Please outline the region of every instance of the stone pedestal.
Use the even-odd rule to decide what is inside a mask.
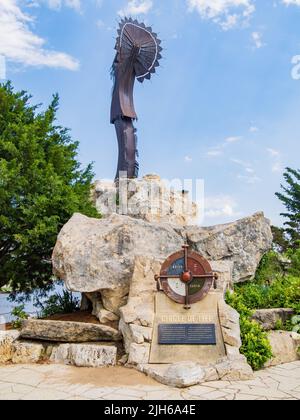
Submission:
[[[153,334],[149,362],[156,364],[166,364],[189,361],[203,364],[204,366],[211,363],[216,363],[218,359],[225,356],[226,352],[218,312],[218,303],[224,297],[218,293],[212,292],[202,301],[198,302],[192,306],[190,310],[185,310],[183,306],[172,301],[162,292],[156,293],[155,316]],[[216,331],[216,345],[162,345],[158,344],[158,328],[160,324],[214,324]]]

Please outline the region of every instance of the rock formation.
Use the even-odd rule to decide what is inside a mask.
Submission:
[[[179,250],[186,241],[190,244],[192,249],[196,250],[210,261],[220,263],[232,263],[232,276],[234,283],[252,279],[263,255],[270,249],[272,241],[272,235],[269,222],[261,212],[252,216],[229,224],[206,228],[195,226],[182,226],[164,223],[155,223],[122,215],[116,214],[100,219],[93,219],[76,213],[63,228],[59,235],[53,254],[53,262],[54,274],[65,282],[68,289],[79,292],[86,293],[87,298],[92,301],[95,315],[100,319],[113,317],[112,313],[119,316],[119,309],[126,304],[130,286],[136,266],[136,257],[142,257],[150,262],[156,261],[158,271],[161,263],[171,254]],[[143,273],[140,273],[141,288],[144,281]]]

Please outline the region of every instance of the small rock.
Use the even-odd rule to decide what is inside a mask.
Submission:
[[[268,338],[272,348],[273,358],[266,363],[264,367],[276,366],[282,364],[291,362],[299,360],[299,356],[297,352],[300,345],[300,335],[296,333],[292,332],[284,331],[270,331],[268,334]]]
[[[226,380],[231,381],[240,381],[253,379],[254,376],[251,368],[248,364],[245,357],[241,354],[239,357],[235,357],[229,358],[227,360],[217,364],[216,369],[220,379],[226,381]]]
[[[227,353],[228,358],[238,358],[240,356],[240,352],[238,347],[231,346],[227,344],[225,345],[226,351],[226,355]]]
[[[18,338],[20,334],[18,330],[13,330],[11,331],[0,331],[0,364],[5,363],[11,361],[13,354],[14,349],[13,344]]]
[[[253,314],[252,319],[259,323],[265,331],[267,331],[276,329],[276,326],[279,321],[283,324],[292,317],[295,313],[293,309],[279,308],[277,309],[262,309],[258,310]]]
[[[13,344],[13,349],[12,364],[25,364],[36,363],[40,361],[44,356],[45,350],[43,345],[38,343],[21,341],[15,341]]]
[[[122,356],[118,361],[118,365],[123,366],[127,364],[128,360],[128,354],[126,354]]]
[[[131,323],[130,328],[132,335],[134,341],[139,344],[144,342],[144,341],[148,342],[148,343],[152,341],[153,328],[146,327],[133,324],[132,325]]]
[[[203,381],[204,382],[208,382],[215,381],[219,380],[219,376],[215,367],[213,366],[209,366],[204,368],[205,373],[205,377]]]
[[[225,303],[223,299],[218,302],[219,317],[223,336],[225,345],[227,345],[239,349],[242,345],[240,334],[240,326],[239,322],[240,316],[238,312],[234,309]]]
[[[222,331],[224,340],[224,343],[230,346],[235,347],[238,349],[242,346],[242,343],[239,329],[230,329],[222,327]]]
[[[172,387],[184,388],[199,384],[204,380],[206,373],[204,368],[199,365],[195,363],[189,362],[182,362],[166,366],[162,365],[148,365],[144,367],[144,372],[159,382]]]
[[[112,366],[116,365],[117,350],[116,346],[110,346],[99,344],[62,344],[55,349],[51,357],[51,361],[55,363],[59,363],[63,364],[72,365],[79,367],[95,367]]]
[[[119,319],[119,317],[115,314],[112,312],[108,311],[105,309],[101,309],[98,314],[98,318],[101,324],[106,324],[111,322],[118,321]]]
[[[149,362],[150,352],[150,344],[148,343],[140,344],[132,343],[130,346],[128,362],[128,364],[136,365],[141,364],[146,364]]]

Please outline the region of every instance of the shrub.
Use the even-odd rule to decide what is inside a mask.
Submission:
[[[300,316],[298,315],[299,316],[294,316],[291,320],[291,324],[293,328],[293,332],[300,333]]]
[[[241,332],[242,346],[240,352],[246,357],[248,362],[254,370],[258,370],[262,368],[267,361],[272,358],[272,352],[270,344],[268,340],[267,335],[262,329],[261,326],[254,321],[249,320],[249,318],[242,314],[240,320]]]
[[[13,328],[17,329],[21,328],[22,324],[23,321],[29,318],[29,315],[24,311],[25,307],[24,305],[21,305],[16,307],[11,311],[11,315],[15,318],[11,323]]]
[[[270,284],[246,283],[236,286],[235,289],[236,298],[242,304],[251,310],[259,309],[280,308],[290,308],[294,309],[296,313],[300,313],[300,277],[297,277],[290,275],[283,277],[278,277]]]
[[[75,312],[79,310],[80,300],[73,296],[72,292],[64,290],[62,294],[57,293],[51,296],[43,303],[39,302],[38,305],[41,309],[39,316],[39,318],[46,318],[52,315],[59,314],[66,314]]]
[[[262,368],[267,361],[272,357],[272,353],[270,344],[267,338],[267,334],[263,331],[262,327],[254,321],[251,321],[250,318],[253,312],[250,308],[245,305],[242,294],[234,293],[230,294],[228,291],[226,298],[227,303],[240,313],[240,322],[242,345],[240,352],[246,357],[249,364],[254,370],[258,370]]]
[[[277,278],[284,275],[286,272],[286,268],[281,256],[275,251],[271,251],[264,255],[262,259],[256,272],[255,279],[256,284],[270,284]]]

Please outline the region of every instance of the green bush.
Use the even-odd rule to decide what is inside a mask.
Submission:
[[[242,314],[240,320],[241,333],[242,345],[240,352],[246,357],[248,362],[254,370],[258,370],[262,368],[267,361],[272,358],[272,352],[270,344],[268,340],[267,335],[262,329],[260,325],[254,321],[249,320],[249,318]]]
[[[24,305],[21,305],[16,307],[11,311],[11,315],[15,318],[12,322],[11,324],[13,328],[17,329],[21,328],[22,324],[23,321],[29,318],[29,315],[24,311],[25,307]]]
[[[41,309],[41,312],[39,314],[39,318],[46,318],[53,315],[60,314],[67,314],[75,312],[79,310],[80,300],[74,297],[72,293],[66,290],[64,290],[62,294],[57,293],[49,297],[46,301],[42,303],[38,303],[38,305]]]
[[[287,275],[284,277],[278,277],[270,284],[247,283],[235,286],[235,292],[237,295],[241,304],[242,304],[251,310],[259,309],[280,308],[290,308],[294,309],[296,313],[300,313],[300,277],[296,277],[291,275]]]
[[[298,315],[299,316],[294,316],[291,320],[291,324],[293,328],[292,329],[293,332],[300,333],[300,316]]]
[[[261,369],[264,365],[272,356],[271,346],[267,338],[267,334],[263,331],[262,327],[254,321],[251,321],[250,318],[253,312],[250,308],[245,305],[242,295],[236,292],[231,294],[228,291],[226,298],[227,303],[240,313],[240,322],[242,345],[240,351],[246,358],[251,367],[255,370]]]

